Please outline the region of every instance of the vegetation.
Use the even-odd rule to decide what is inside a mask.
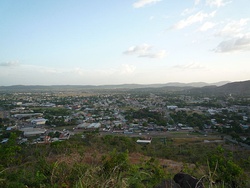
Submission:
[[[172,111],[171,115],[172,119],[176,122],[189,125],[189,126],[193,127],[197,127],[202,130],[204,125],[209,123],[209,118],[206,116],[202,114],[194,113],[188,113],[184,111],[180,111],[173,113]]]
[[[0,181],[0,187],[74,187],[78,188],[87,187],[153,187],[161,183],[162,180],[169,180],[173,178],[174,174],[181,170],[199,178],[205,177],[203,182],[208,186],[211,181],[218,182],[215,187],[245,187],[249,185],[247,181],[247,175],[250,165],[250,158],[243,158],[241,152],[237,153],[233,153],[224,146],[216,144],[210,144],[206,145],[197,143],[184,144],[175,140],[168,140],[164,143],[160,138],[154,138],[151,145],[140,145],[135,142],[136,138],[120,136],[98,136],[98,134],[88,133],[83,139],[80,135],[76,135],[70,140],[45,144],[19,145],[15,142],[16,138],[16,134],[11,134],[8,143],[0,145],[1,158]],[[174,167],[168,166],[166,161],[171,159],[177,161],[180,166]]]
[[[155,123],[157,125],[161,125],[166,126],[167,122],[162,113],[154,111],[151,111],[147,108],[142,108],[144,109],[137,110],[133,110],[131,109],[126,112],[126,119],[129,121],[131,121],[135,119],[147,119],[147,122],[150,123]]]

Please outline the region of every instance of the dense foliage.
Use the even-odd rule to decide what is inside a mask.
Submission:
[[[165,126],[167,125],[167,123],[166,119],[162,113],[154,111],[150,111],[148,108],[144,108],[139,110],[134,110],[130,109],[130,110],[126,112],[126,119],[129,121],[133,121],[131,120],[137,119],[141,120],[142,119],[146,119],[148,123],[155,123],[156,125]]]

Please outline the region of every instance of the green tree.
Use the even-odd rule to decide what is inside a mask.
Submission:
[[[0,157],[1,165],[5,166],[6,167],[10,167],[10,166],[19,164],[21,161],[21,148],[18,144],[17,146],[16,138],[17,140],[17,135],[15,133],[11,133],[9,138],[7,142],[7,143],[4,144],[0,146]]]
[[[228,187],[242,187],[244,182],[243,180],[244,176],[243,173],[243,169],[236,164],[233,160],[232,154],[231,152],[227,153],[225,151],[222,147],[223,146],[218,146],[215,151],[210,154],[208,161],[209,168],[213,170],[209,170],[215,172],[215,176],[217,180],[223,182],[221,183],[225,185]]]

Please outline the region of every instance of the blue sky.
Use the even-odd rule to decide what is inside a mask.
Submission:
[[[135,83],[142,84],[176,82],[209,82],[250,80],[250,0],[244,0],[116,0],[94,0],[90,1],[76,0],[44,0],[40,1],[16,0],[0,0],[0,85],[52,85],[56,84],[93,85]]]

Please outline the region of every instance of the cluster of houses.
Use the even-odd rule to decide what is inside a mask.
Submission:
[[[23,138],[37,137],[39,142],[47,142],[59,140],[69,139],[72,133],[84,130],[98,130],[102,132],[106,132],[124,134],[138,134],[153,131],[194,131],[194,127],[176,122],[170,124],[158,125],[153,122],[149,122],[147,118],[135,118],[129,122],[126,118],[125,112],[131,109],[137,110],[147,108],[154,112],[161,113],[165,119],[171,119],[170,114],[181,111],[189,113],[195,112],[205,114],[210,118],[210,125],[204,125],[204,129],[209,129],[213,126],[223,126],[226,128],[230,128],[229,124],[222,125],[213,118],[216,114],[222,114],[224,111],[233,112],[242,117],[241,125],[242,129],[246,130],[250,128],[250,106],[231,105],[226,107],[226,101],[221,101],[222,106],[217,108],[208,106],[201,105],[210,100],[208,97],[197,99],[190,96],[160,96],[153,94],[145,96],[137,94],[106,94],[90,96],[66,96],[62,97],[62,95],[43,93],[37,94],[28,93],[14,94],[12,99],[1,97],[2,101],[12,101],[10,110],[0,110],[0,118],[9,118],[11,123],[5,124],[7,130],[17,129],[23,132]],[[44,118],[44,113],[35,113],[33,108],[41,108],[45,110],[51,108],[58,108],[70,110],[70,115],[66,116],[61,115],[53,118],[62,118],[67,123],[74,121],[70,131],[60,131],[60,124],[56,125],[47,125],[48,119]],[[186,105],[181,107],[177,104],[180,100]],[[53,138],[51,133],[58,131],[57,137]]]

